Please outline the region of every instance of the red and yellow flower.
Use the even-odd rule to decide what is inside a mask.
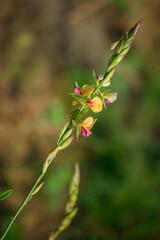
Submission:
[[[93,119],[93,117],[89,117],[85,119],[81,124],[81,134],[84,136],[90,136],[92,134],[90,130],[93,126],[96,120]]]
[[[87,106],[89,106],[91,110],[95,113],[97,113],[101,111],[103,106],[103,104],[102,100],[98,97],[97,96],[92,99],[93,100],[87,99]]]
[[[86,105],[89,106],[90,109],[95,113],[97,113],[101,111],[102,109],[103,104],[102,100],[98,97],[97,96],[95,97],[91,100],[88,98],[87,97]],[[74,88],[74,92],[78,95],[84,96],[88,96],[93,93],[93,87],[89,85],[85,85],[82,87],[82,91],[81,92],[80,88],[76,87]],[[72,105],[76,105],[80,102],[76,99],[75,98],[72,102]]]
[[[76,87],[74,88],[74,92],[79,95],[84,96],[89,96],[87,95],[92,94],[93,90],[93,87],[89,85],[85,85],[82,87],[82,91],[81,92],[80,88]]]

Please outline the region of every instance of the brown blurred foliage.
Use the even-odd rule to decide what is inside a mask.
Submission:
[[[44,1],[40,0],[1,0],[0,3],[0,180],[1,190],[5,189],[9,186],[14,189],[14,195],[3,203],[0,212],[4,217],[8,209],[15,211],[23,199],[26,193],[32,184],[43,160],[55,143],[60,129],[64,119],[49,121],[47,113],[49,108],[57,109],[61,103],[65,115],[70,109],[70,98],[65,95],[66,92],[70,92],[73,85],[69,80],[66,71],[69,63],[76,63],[91,72],[93,68],[97,69],[101,67],[106,54],[110,54],[108,50],[111,43],[117,40],[133,25],[140,19],[143,19],[142,27],[135,44],[145,58],[147,63],[151,61],[159,61],[159,55],[157,54],[160,36],[159,20],[160,16],[160,2],[157,0],[146,0],[124,1],[124,5],[121,6],[121,1],[87,0],[89,1],[75,0],[48,0]],[[19,220],[23,230],[23,236],[22,240],[35,239],[41,240],[46,239],[53,227],[61,218],[63,211],[62,209],[53,216],[47,208],[44,199],[36,197],[24,210]],[[76,146],[72,153],[69,151],[60,155],[57,160],[60,164],[68,161],[71,165],[78,149]],[[137,89],[144,84],[138,75],[136,81],[131,83],[133,88]],[[67,196],[64,190],[62,200],[62,204]]]

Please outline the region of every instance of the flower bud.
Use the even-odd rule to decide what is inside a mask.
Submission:
[[[111,44],[110,50],[114,50],[117,46],[119,42],[119,40]]]
[[[77,213],[78,209],[79,208],[74,208],[71,213],[66,216],[61,223],[60,227],[59,228],[60,231],[64,231],[70,224]]]
[[[79,188],[80,178],[80,171],[79,166],[77,163],[75,166],[75,171],[70,185],[69,192],[70,197],[69,198],[68,202],[67,202],[65,211],[67,214],[71,212],[73,209],[76,203],[78,195]]]
[[[118,93],[114,92],[107,92],[103,93],[103,96],[106,102],[106,103],[110,103],[114,102],[117,98]]]
[[[65,141],[64,141],[60,147],[61,150],[66,148],[70,145],[73,140],[74,137],[71,137],[69,138]]]
[[[69,129],[64,135],[62,139],[62,141],[63,141],[69,137],[72,132],[74,128],[73,127]]]
[[[69,124],[69,121],[67,121],[62,128],[59,134],[59,139],[62,137]]]
[[[32,193],[31,196],[35,195],[42,187],[44,183],[43,181]]]
[[[42,169],[42,173],[45,173],[49,165],[52,160],[61,149],[61,148],[59,145],[58,147],[52,150],[48,155],[43,165]]]

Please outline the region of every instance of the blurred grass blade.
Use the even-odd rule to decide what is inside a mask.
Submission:
[[[65,215],[58,228],[54,233],[51,233],[48,240],[53,240],[57,239],[57,238],[71,223],[73,219],[77,213],[78,209],[79,208],[75,207],[77,200],[77,198],[79,190],[80,176],[80,171],[79,166],[80,165],[76,164],[74,174],[71,181],[69,191],[69,199],[66,204],[65,213]]]
[[[6,199],[8,196],[12,194],[13,190],[14,189],[9,189],[11,190],[8,190],[2,193],[0,193],[0,200]]]

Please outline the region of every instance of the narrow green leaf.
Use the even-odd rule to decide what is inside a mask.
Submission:
[[[11,194],[12,194],[13,190],[14,189],[11,189],[5,192],[1,193],[0,194],[0,200],[2,200],[6,198]]]
[[[78,139],[81,132],[81,124],[78,124],[76,131],[77,139]]]
[[[69,93],[67,94],[75,98],[77,95],[76,93]]]
[[[79,88],[80,90],[80,87],[76,81],[75,82],[75,87]]]
[[[96,74],[93,68],[93,73],[92,73],[94,81],[96,78],[97,80],[96,76]]]
[[[68,93],[69,95],[78,100],[82,100],[80,99],[85,100],[86,98],[86,97],[73,93]]]
[[[88,105],[87,107],[86,105],[84,110],[86,114],[87,113],[89,109]]]

